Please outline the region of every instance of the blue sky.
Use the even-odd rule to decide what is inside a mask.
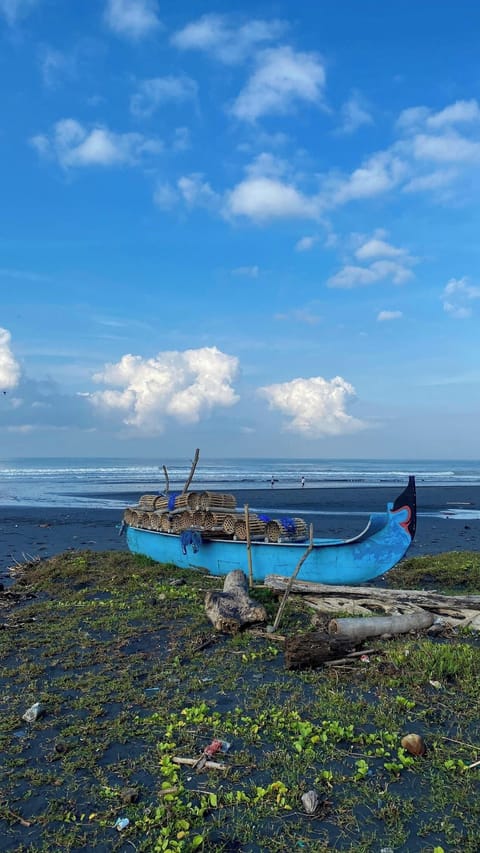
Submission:
[[[480,102],[479,9],[471,2],[324,0],[318,3],[162,3],[155,0],[0,0],[0,76],[3,108],[0,123],[0,417],[1,455],[175,455],[199,446],[204,456],[248,456],[469,458],[478,457],[480,272],[479,267]]]

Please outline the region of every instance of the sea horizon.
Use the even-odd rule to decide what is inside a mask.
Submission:
[[[409,474],[415,475],[418,486],[480,486],[480,462],[476,460],[434,459],[410,459],[243,457],[206,457],[199,460],[190,489],[230,491],[272,489],[282,489],[298,489],[304,477],[304,489],[392,487],[393,496],[407,482]],[[109,507],[116,508],[124,505],[124,495],[165,491],[166,481],[163,466],[167,468],[170,491],[182,489],[191,470],[191,460],[186,457],[155,458],[149,457],[108,457],[104,456],[48,457],[29,456],[0,459],[0,505]]]

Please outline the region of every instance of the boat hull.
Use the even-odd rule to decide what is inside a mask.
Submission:
[[[299,579],[333,585],[364,583],[387,572],[404,557],[413,539],[416,515],[414,478],[411,477],[407,488],[395,502],[388,505],[386,513],[373,513],[364,531],[352,539],[314,539],[312,549],[301,568]],[[234,569],[242,569],[247,575],[250,567],[246,542],[227,539],[203,539],[197,535],[195,544],[186,544],[181,535],[154,531],[127,526],[127,543],[130,550],[162,563],[169,563],[184,569],[206,570],[215,575],[225,575]],[[307,547],[307,543],[253,541],[250,546],[252,573],[255,580],[262,582],[270,573],[290,577]]]

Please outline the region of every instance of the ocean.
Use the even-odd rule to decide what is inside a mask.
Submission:
[[[125,504],[125,493],[144,493],[161,492],[166,487],[162,465],[167,467],[171,491],[181,490],[190,472],[191,458],[156,459],[135,458],[16,458],[0,460],[0,506],[65,506],[89,508],[122,508]],[[480,462],[459,460],[408,460],[239,458],[235,459],[200,459],[190,488],[228,491],[270,489],[273,476],[275,489],[301,488],[301,478],[305,477],[305,489],[392,486],[392,498],[405,485],[409,474],[415,474],[418,486],[480,486]]]

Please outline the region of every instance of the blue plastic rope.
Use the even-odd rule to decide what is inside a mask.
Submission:
[[[201,536],[199,532],[194,530],[186,530],[181,533],[180,539],[182,551],[183,554],[186,555],[188,546],[191,546],[194,553],[197,553],[202,541]]]
[[[258,514],[258,518],[263,522],[268,523],[271,519],[268,515],[264,514]]]
[[[281,523],[285,529],[288,533],[295,533],[296,529],[294,520],[290,517],[284,517],[280,519]]]
[[[175,506],[175,500],[179,493],[172,492],[169,496],[168,499],[168,510],[174,510]]]

